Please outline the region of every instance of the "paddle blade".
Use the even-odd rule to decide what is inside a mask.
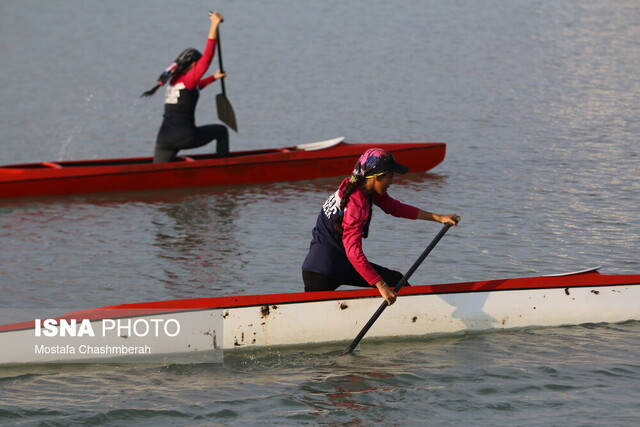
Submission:
[[[230,103],[225,94],[221,93],[216,96],[216,100],[218,115],[219,120],[228,126],[236,132],[238,132],[237,128],[237,124],[234,111]]]

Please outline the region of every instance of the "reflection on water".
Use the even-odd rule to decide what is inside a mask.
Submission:
[[[385,412],[382,408],[389,404],[389,396],[397,392],[400,382],[391,373],[371,371],[356,374],[336,375],[320,378],[316,381],[304,383],[300,388],[300,393],[303,397],[303,403],[309,407],[311,416],[319,416],[328,411],[339,413],[344,410],[345,419],[339,422],[349,425],[361,425],[367,419],[374,419],[381,423],[385,422]]]
[[[150,220],[156,229],[156,242],[154,246],[160,250],[155,256],[162,259],[159,264],[163,265],[163,276],[161,280],[169,292],[176,298],[207,295],[207,291],[222,291],[221,284],[235,278],[226,277],[222,281],[220,276],[237,269],[241,266],[231,269],[229,265],[237,259],[239,246],[235,240],[234,210],[238,206],[233,197],[217,196],[210,196],[201,198],[191,198],[182,203],[164,204],[158,207]]]

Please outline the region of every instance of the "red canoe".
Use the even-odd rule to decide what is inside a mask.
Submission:
[[[331,140],[282,148],[234,152],[227,158],[217,158],[215,154],[200,154],[182,158],[177,162],[153,164],[151,157],[116,159],[50,162],[0,166],[0,198],[155,189],[244,184],[251,183],[289,181],[348,175],[359,155],[369,148],[378,147],[391,151],[399,162],[408,166],[412,172],[423,172],[431,169],[443,161],[447,144],[441,143],[374,143],[352,144],[344,142],[342,137]]]

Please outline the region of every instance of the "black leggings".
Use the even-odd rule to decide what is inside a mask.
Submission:
[[[161,128],[155,148],[154,159],[154,163],[169,162],[176,161],[178,152],[183,149],[197,148],[205,145],[214,140],[218,141],[217,142],[216,152],[218,157],[226,157],[229,153],[229,136],[227,128],[222,125],[207,125],[196,128],[194,133],[188,136],[184,136],[173,139],[166,133],[165,129]],[[171,138],[171,141],[166,141]]]
[[[303,270],[302,275],[305,288],[305,292],[324,291],[334,291],[341,285],[346,285],[362,287],[371,287],[355,270],[348,278],[343,281],[336,280],[326,275],[319,273]],[[374,268],[382,277],[385,282],[392,288],[396,286],[403,276],[400,272],[383,267],[376,264],[372,264]]]

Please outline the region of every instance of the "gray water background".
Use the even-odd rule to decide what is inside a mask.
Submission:
[[[12,0],[0,2],[1,85],[5,101],[0,111],[0,164],[151,155],[162,112],[162,93],[150,99],[138,98],[184,47],[203,48],[210,8],[222,11],[226,19],[221,28],[228,96],[236,112],[241,133],[231,136],[234,150],[275,147],[345,136],[350,142],[447,142],[447,159],[430,173],[396,178],[391,195],[436,213],[459,213],[464,221],[448,233],[414,276],[414,283],[443,283],[558,273],[601,265],[605,274],[637,274],[640,269],[640,160],[640,3],[636,1],[433,1],[365,2],[312,1],[132,2]],[[120,424],[284,424],[583,425],[636,425],[640,419],[640,323],[595,325],[377,343],[365,341],[355,358],[338,358],[335,346],[254,351],[228,356],[222,366],[201,365],[37,368],[0,373],[0,423],[66,425],[70,423]],[[341,178],[233,187],[0,201],[0,311],[88,308],[121,303],[225,295],[301,291],[300,269],[319,207]],[[371,260],[405,271],[439,230],[438,224],[389,218],[377,211],[364,249]],[[202,92],[196,122],[215,122],[216,83]]]

